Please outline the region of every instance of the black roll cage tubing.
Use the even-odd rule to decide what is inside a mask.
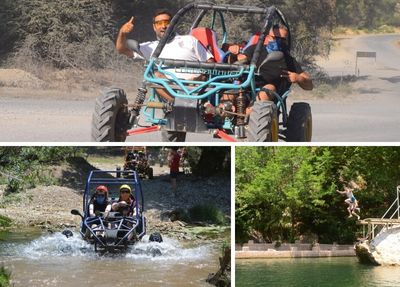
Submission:
[[[288,31],[288,38],[289,52],[291,48],[291,35],[290,28],[282,12],[274,6],[263,8],[246,6],[228,5],[217,5],[211,2],[197,3],[193,2],[193,3],[188,4],[179,10],[172,19],[170,24],[163,38],[159,42],[153,54],[152,58],[158,58],[166,44],[175,31],[175,28],[181,18],[189,11],[193,9],[201,9],[201,10],[194,22],[192,28],[198,27],[197,26],[208,11],[218,12],[222,18],[222,12],[249,13],[265,15],[265,22],[262,28],[260,36],[256,46],[255,51],[251,60],[250,65],[256,66],[263,46],[266,35],[267,35],[272,27],[272,20],[277,17],[286,27]],[[200,62],[193,62],[191,66],[200,66]],[[221,69],[225,65],[230,65],[228,64],[219,64]],[[228,70],[232,69],[232,64],[231,66]]]

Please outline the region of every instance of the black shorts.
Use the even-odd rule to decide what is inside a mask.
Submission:
[[[170,172],[170,178],[172,179],[176,179],[178,176],[179,172]]]

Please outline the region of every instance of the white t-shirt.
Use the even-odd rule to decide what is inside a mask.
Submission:
[[[190,35],[176,35],[173,40],[166,44],[163,49],[159,57],[160,58],[181,60],[192,61],[198,61],[205,62],[209,59],[213,57],[211,53],[194,37]],[[149,59],[155,50],[159,42],[158,40],[156,41],[145,42],[140,44],[140,49],[145,59]],[[172,72],[179,78],[186,79],[192,79],[195,77],[199,76],[199,74],[180,73],[170,70]],[[134,58],[143,58],[135,53],[134,54]]]

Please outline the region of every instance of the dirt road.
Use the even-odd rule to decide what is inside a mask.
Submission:
[[[323,98],[308,99],[313,111],[313,141],[322,142],[337,142],[341,141],[350,142],[391,142],[400,140],[400,93],[400,47],[397,43],[400,39],[400,35],[382,35],[378,36],[360,36],[341,39],[338,46],[333,50],[329,59],[319,59],[319,64],[327,70],[330,75],[335,76],[354,74],[355,70],[355,51],[377,51],[377,60],[364,58],[357,61],[361,77],[356,83],[352,84],[354,90],[352,95],[339,94]],[[45,95],[39,91],[27,93],[24,89],[0,87],[0,142],[81,142],[90,141],[90,128],[91,116],[94,106],[95,91],[81,98],[71,93],[62,93],[47,91]],[[160,132],[127,138],[130,141],[140,142],[147,141],[161,141]],[[187,141],[222,141],[213,138],[211,134],[189,134]],[[299,97],[293,96],[291,100],[296,101],[303,101]]]

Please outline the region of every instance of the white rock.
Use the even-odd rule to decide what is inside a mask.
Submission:
[[[382,265],[400,265],[400,226],[397,226],[384,230],[377,235],[371,242],[370,247],[371,252],[372,250],[372,255],[377,262]]]

